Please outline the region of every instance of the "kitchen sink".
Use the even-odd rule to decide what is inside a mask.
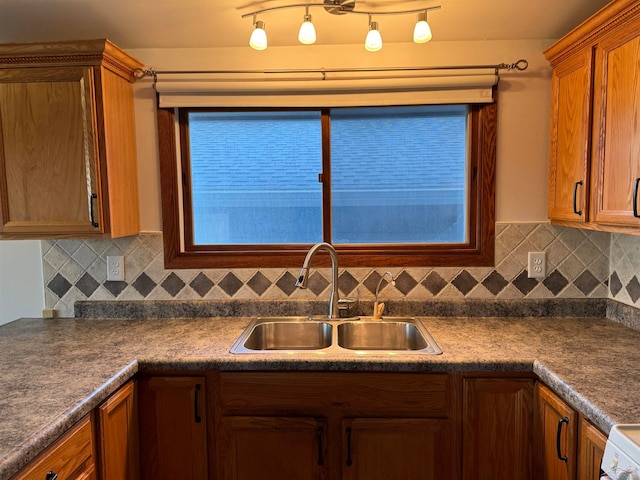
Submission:
[[[412,317],[386,317],[381,320],[375,320],[369,317],[358,317],[346,319],[311,318],[306,317],[260,317],[252,320],[234,344],[230,353],[293,353],[297,352],[345,354],[362,353],[375,353],[442,354],[441,350],[421,322]]]
[[[325,322],[314,322],[306,320],[284,321],[274,320],[256,324],[252,329],[244,342],[244,347],[251,350],[313,350],[327,348],[332,344],[332,325]]]
[[[421,350],[428,346],[427,341],[415,324],[404,321],[359,321],[343,323],[338,326],[338,343],[341,347],[353,350]]]

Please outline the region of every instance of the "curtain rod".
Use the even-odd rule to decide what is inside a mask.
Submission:
[[[460,70],[470,70],[493,69],[497,75],[500,70],[512,71],[510,70],[525,71],[528,67],[528,61],[524,59],[520,59],[515,62],[510,64],[504,63],[488,65],[466,65],[444,66],[404,67],[341,68],[299,69],[277,69],[255,70],[156,70],[152,68],[146,69],[136,69],[134,72],[136,78],[153,77],[154,85],[157,81],[157,75],[215,74],[289,74],[318,73],[323,75],[323,80],[326,73],[377,72],[412,71]]]

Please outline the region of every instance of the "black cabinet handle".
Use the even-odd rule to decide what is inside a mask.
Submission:
[[[351,448],[351,436],[352,430],[349,426],[346,430],[347,440],[347,452],[346,465],[350,467],[351,465],[352,467]]]
[[[57,480],[58,476],[58,474],[52,471],[49,471],[46,475],[45,480]]]
[[[578,211],[577,206],[577,194],[578,186],[582,186],[584,181],[580,180],[574,184],[573,201],[573,209],[574,213],[581,216],[582,214],[582,210]]]
[[[318,456],[317,465],[319,465],[320,466],[324,464],[323,451],[323,428],[324,427],[320,426],[317,429],[317,436],[318,452]]]
[[[568,457],[562,455],[561,448],[561,436],[563,424],[569,424],[569,418],[566,416],[559,420],[557,430],[556,443],[556,447],[558,459],[568,464]]]
[[[195,385],[194,402],[194,417],[195,423],[201,423],[201,417],[199,413],[199,399],[201,387],[200,383]]]
[[[99,227],[99,224],[95,221],[94,208],[94,203],[97,198],[97,194],[93,193],[92,192],[90,199],[90,217],[91,225],[95,228]]]
[[[638,211],[638,191],[640,182],[640,178],[636,178],[634,185],[633,198],[633,214],[635,218],[640,218],[640,215]]]

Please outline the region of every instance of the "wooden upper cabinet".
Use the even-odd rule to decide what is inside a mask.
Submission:
[[[595,197],[595,221],[600,224],[627,226],[640,226],[640,124],[640,17],[600,41],[596,50],[596,89],[594,93],[594,102],[597,108],[594,112],[594,177],[596,186]]]
[[[0,238],[40,238],[108,236],[117,237],[139,233],[139,224],[136,149],[132,83],[135,79],[134,71],[143,66],[107,40],[46,44],[0,44]]]
[[[584,49],[554,69],[552,80],[552,110],[549,190],[549,218],[556,220],[575,222],[585,222],[588,216],[591,107],[592,53],[590,49]]]
[[[640,0],[614,0],[545,51],[545,55],[553,69],[551,151],[550,161],[549,216],[552,222],[608,231],[640,234],[640,136],[637,129],[640,122]]]

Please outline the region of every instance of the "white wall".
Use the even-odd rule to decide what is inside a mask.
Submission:
[[[21,317],[41,317],[44,306],[44,292],[40,241],[8,241],[0,241],[0,325],[7,323]]]
[[[553,41],[527,41],[435,42],[420,46],[412,43],[385,45],[381,51],[374,54],[366,52],[361,45],[315,47],[275,47],[259,53],[247,47],[219,49],[152,49],[128,50],[132,55],[149,67],[159,70],[313,68],[465,65],[511,63],[523,58],[529,61],[529,69],[524,72],[502,72],[499,87],[498,147],[497,158],[497,220],[504,222],[547,221],[547,187],[551,92],[551,71],[542,53]],[[160,192],[157,139],[155,120],[155,97],[151,79],[147,78],[136,83],[135,90],[141,221],[143,231],[161,231]]]

